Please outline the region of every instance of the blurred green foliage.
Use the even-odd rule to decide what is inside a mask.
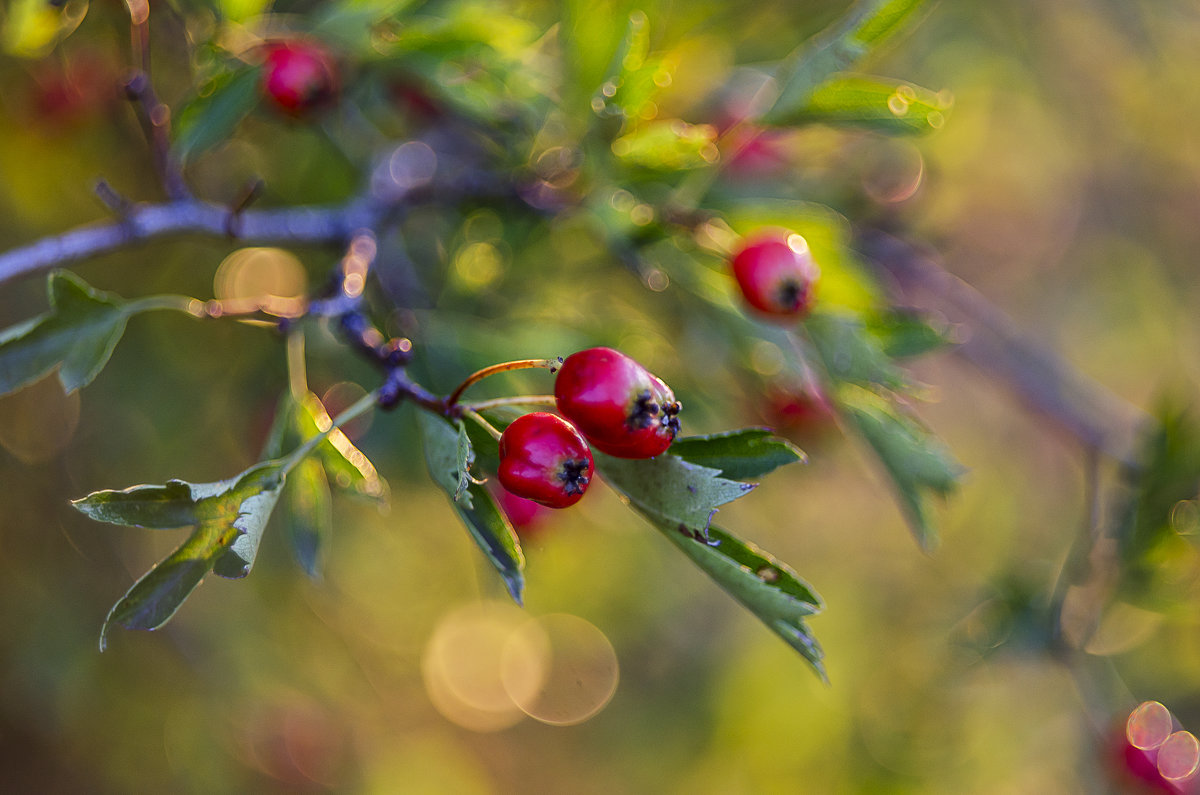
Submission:
[[[918,551],[866,449],[840,436],[800,437],[811,463],[774,472],[750,498],[723,506],[720,520],[792,564],[822,595],[829,611],[815,620],[831,681],[828,687],[605,489],[525,533],[527,614],[573,613],[597,625],[616,648],[621,680],[611,704],[587,723],[563,729],[528,720],[474,732],[438,710],[426,672],[429,641],[457,606],[504,597],[502,586],[425,472],[412,407],[374,416],[356,441],[391,484],[391,508],[336,497],[320,581],[299,574],[276,527],[266,534],[251,578],[206,583],[170,625],[155,633],[121,633],[100,656],[97,631],[111,602],[182,537],[94,524],[68,505],[91,490],[136,483],[219,482],[255,463],[288,378],[280,338],[261,329],[154,313],[132,317],[107,367],[86,390],[67,397],[50,381],[0,401],[0,764],[13,791],[664,792],[1095,792],[1110,788],[1106,743],[1137,699],[1162,699],[1186,728],[1200,727],[1197,556],[1185,503],[1194,504],[1194,450],[1173,419],[1148,472],[1166,472],[1163,484],[1099,466],[1099,486],[1128,483],[1144,506],[1123,541],[1136,566],[1111,605],[1088,601],[1086,566],[1059,582],[1064,560],[1100,560],[1075,546],[1093,498],[1078,448],[1047,419],[1024,411],[994,382],[941,353],[918,360],[913,373],[938,398],[920,411],[970,471],[955,500],[935,503],[943,543],[930,557]],[[154,4],[151,41],[157,91],[177,111],[236,67],[223,47],[180,48],[179,40],[236,42],[250,29],[308,28],[349,52],[363,51],[362,24],[384,6],[413,6],[413,25],[369,31],[373,65],[348,91],[361,108],[395,90],[397,112],[334,115],[313,126],[229,110],[236,138],[192,143],[187,175],[201,197],[230,202],[250,178],[262,178],[264,206],[341,201],[357,192],[372,152],[344,142],[422,134],[422,100],[494,126],[498,152],[558,191],[588,185],[577,206],[546,224],[483,201],[456,214],[415,207],[401,224],[407,256],[381,256],[383,330],[421,341],[413,375],[436,391],[497,360],[550,355],[602,343],[622,348],[670,383],[685,404],[688,434],[773,422],[762,387],[800,377],[782,334],[729,311],[737,299],[719,264],[669,238],[644,249],[638,262],[617,262],[610,241],[636,235],[643,210],[679,187],[638,161],[595,154],[655,116],[720,129],[758,85],[734,64],[777,62],[844,12],[848,3],[608,2],[530,3],[272,3],[192,3]],[[975,2],[935,4],[919,25],[864,61],[863,70],[954,92],[954,113],[928,138],[883,138],[871,131],[814,125],[755,136],[707,190],[735,232],[781,224],[805,234],[828,279],[821,299],[848,313],[882,308],[878,288],[847,255],[850,222],[877,225],[936,242],[946,264],[1079,368],[1130,402],[1151,408],[1162,390],[1193,396],[1200,373],[1200,281],[1195,278],[1198,95],[1193,89],[1200,16],[1189,2]],[[135,200],[162,196],[134,115],[115,88],[128,62],[128,15],[120,4],[67,4],[64,12],[16,1],[5,7],[0,65],[0,249],[102,217],[89,185],[100,176]],[[166,292],[207,297],[234,242],[183,238],[149,243],[72,266],[91,284],[130,299]],[[346,382],[370,385],[376,373],[324,332],[308,336],[308,382],[318,395]],[[9,327],[46,310],[44,282],[27,278],[0,289],[0,326]],[[1082,606],[1088,643],[1064,653],[1053,613],[1054,599]],[[569,76],[549,101],[536,79],[561,40],[571,40]],[[310,290],[318,288],[341,251],[295,248]],[[493,394],[548,390],[537,372],[496,378]],[[1114,528],[1125,514],[1125,491],[1103,491],[1100,526]],[[685,135],[667,142],[670,154],[704,159],[705,143]],[[598,87],[620,70],[626,85],[590,116]]]

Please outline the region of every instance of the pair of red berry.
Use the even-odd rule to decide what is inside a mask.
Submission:
[[[501,484],[512,493],[554,508],[568,507],[581,499],[594,474],[594,461],[589,445],[612,456],[631,459],[650,458],[665,452],[678,433],[680,405],[667,385],[635,360],[614,349],[599,347],[573,353],[562,364],[556,376],[555,403],[562,417],[542,411],[523,415],[506,428],[499,441],[500,464],[498,474]]]
[[[731,261],[732,271],[746,301],[753,308],[768,315],[786,317],[804,317],[812,307],[819,270],[804,238],[794,233],[773,230],[758,233],[747,240],[735,253]]]

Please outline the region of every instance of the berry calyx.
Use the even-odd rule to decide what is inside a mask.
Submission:
[[[555,415],[543,412],[534,412],[520,417],[505,429],[499,440],[500,463],[497,475],[502,486],[513,494],[552,508],[563,508],[574,504],[582,497],[592,478],[594,469],[592,455],[584,438],[570,423]]]
[[[807,314],[813,303],[819,270],[805,240],[799,235],[781,231],[773,231],[753,237],[735,253],[731,262],[733,274],[747,303],[757,311],[776,316],[799,317]]]
[[[300,117],[330,102],[336,93],[338,86],[337,71],[331,58],[322,46],[306,41],[291,40],[270,43],[265,54],[262,87],[264,92],[280,110],[292,116]]]
[[[572,422],[594,447],[602,452],[621,458],[649,458],[659,455],[669,447],[680,429],[678,416],[681,406],[668,386],[634,359],[611,348],[599,347],[580,351],[566,358],[556,376],[555,397],[558,410]]]

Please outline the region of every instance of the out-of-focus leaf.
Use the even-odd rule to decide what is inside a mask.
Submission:
[[[722,433],[676,439],[670,449],[670,453],[690,463],[717,470],[724,476],[736,480],[746,480],[759,477],[788,464],[806,461],[806,455],[790,441],[773,436],[769,428],[748,428]]]
[[[669,453],[650,459],[620,459],[594,451],[595,467],[605,480],[642,512],[656,521],[701,538],[706,537],[711,519],[719,506],[743,496],[756,486],[720,477],[720,470],[691,463]]]
[[[611,150],[621,162],[648,169],[675,171],[706,166],[714,162],[719,155],[715,144],[716,129],[710,125],[694,125],[678,120],[658,120],[641,127],[613,141]]]
[[[845,16],[789,54],[778,66],[775,75],[780,94],[760,120],[769,124],[784,123],[808,105],[815,91],[834,75],[851,69],[885,39],[911,20],[915,13],[923,4],[923,0],[860,0]]]
[[[851,385],[844,385],[838,392],[838,401],[858,432],[874,451],[894,484],[910,528],[920,546],[928,552],[937,544],[937,532],[929,512],[928,500],[932,495],[945,496],[955,489],[964,471],[939,439],[914,419],[900,412],[889,402],[873,392]]]
[[[1140,467],[1129,474],[1124,504],[1117,516],[1114,531],[1122,564],[1121,588],[1129,598],[1144,602],[1164,559],[1171,557],[1170,549],[1187,550],[1189,540],[1194,544],[1200,532],[1200,448],[1200,426],[1193,415],[1183,407],[1164,403],[1156,413],[1157,424],[1148,432],[1139,455]]]
[[[523,598],[525,560],[515,532],[486,489],[472,479],[469,472],[470,455],[464,456],[463,441],[467,436],[460,421],[457,426],[429,412],[421,411],[418,416],[427,466],[432,478],[448,495],[455,510],[476,542],[503,579],[512,598],[520,605]]]
[[[316,455],[335,485],[356,495],[385,502],[390,488],[367,457],[345,434],[340,428],[334,428],[316,449]],[[296,444],[305,442],[331,426],[333,421],[318,397],[310,391],[294,408],[293,420],[297,435]]]
[[[316,459],[308,458],[303,461],[289,474],[284,496],[285,520],[284,524],[293,554],[297,561],[310,577],[318,577],[320,570],[319,562],[323,547],[332,533],[333,523],[329,483],[324,469]]]
[[[62,3],[52,3],[45,0],[14,0],[8,4],[4,14],[0,16],[0,44],[7,55],[25,58],[40,58],[45,56],[59,40],[71,34],[85,18],[90,3],[84,0]]]
[[[911,385],[907,374],[892,362],[859,319],[852,316],[827,313],[814,313],[805,322],[805,329],[828,373],[836,380],[868,387],[881,386],[889,390],[904,390]]]
[[[180,162],[184,162],[228,139],[242,120],[254,109],[260,98],[261,66],[247,65],[218,75],[195,97],[186,104],[180,112],[174,130],[175,137],[174,150]]]
[[[866,329],[875,337],[884,353],[891,358],[907,358],[922,355],[955,344],[955,340],[946,324],[919,312],[900,310],[892,310],[865,317]]]
[[[58,365],[58,378],[68,393],[89,384],[104,366],[124,331],[128,315],[122,300],[110,294],[95,290],[78,277],[66,271],[56,271],[48,277],[49,311],[41,316],[0,333],[0,394],[7,394],[39,379]]]
[[[788,125],[810,122],[851,125],[891,134],[919,134],[942,128],[953,102],[945,92],[938,93],[903,82],[858,75],[844,75],[830,80],[812,92],[805,104],[787,113],[776,113],[772,119],[773,123]]]
[[[115,622],[130,629],[156,629],[168,621],[210,570],[227,577],[244,577],[252,567],[264,528],[285,481],[279,462],[267,460],[226,481],[196,484],[175,480],[161,486],[140,486],[120,491],[98,491],[72,503],[79,510],[92,518],[113,523],[163,528],[185,518],[196,526],[189,537],[178,549],[143,576],[112,608],[102,627],[100,645],[104,649],[109,625]]]
[[[218,7],[223,17],[236,22],[242,22],[265,11],[274,0],[218,0]]]
[[[652,57],[649,52],[649,29],[646,14],[640,10],[630,14],[626,34],[614,55],[608,71],[608,77],[592,96],[592,110],[600,116],[615,116],[632,121],[639,119],[646,106],[660,89],[660,85],[669,81],[670,75],[661,57]]]
[[[827,681],[822,649],[803,619],[823,610],[823,602],[811,587],[801,579],[792,568],[772,555],[715,526],[709,529],[709,543],[658,521],[656,525],[665,536],[728,593],[749,610],[804,657],[822,679]]]

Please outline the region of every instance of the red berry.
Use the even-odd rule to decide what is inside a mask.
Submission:
[[[777,231],[760,235],[747,242],[734,256],[731,262],[733,273],[746,300],[752,307],[767,314],[786,316],[802,316],[810,310],[815,296],[815,285],[819,275],[819,270],[804,239],[798,235]]]
[[[599,451],[622,458],[649,458],[660,454],[668,448],[679,430],[678,414],[681,407],[670,388],[635,360],[616,350],[600,347],[576,352],[564,361],[556,376],[555,391],[557,407]]]
[[[290,115],[299,117],[329,102],[336,93],[338,85],[336,69],[328,53],[320,46],[310,42],[292,40],[269,44],[264,62],[263,90],[279,109]]]
[[[583,495],[593,475],[593,458],[585,440],[575,428],[558,416],[541,411],[521,416],[504,431],[499,442],[500,463],[498,473],[501,485],[511,493],[553,508],[564,508],[576,503]]]

